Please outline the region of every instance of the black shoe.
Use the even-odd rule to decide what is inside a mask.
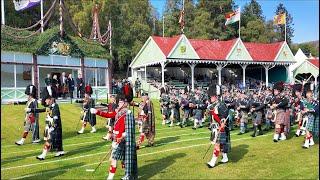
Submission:
[[[255,137],[257,136],[255,134],[257,133],[250,134],[252,135],[250,136]]]
[[[236,135],[241,135],[245,133],[240,132]]]
[[[196,130],[196,127],[192,127],[193,130]]]
[[[200,126],[198,127],[201,128],[204,126],[202,125]]]
[[[41,161],[45,159],[43,158],[39,158],[38,156],[35,158]]]
[[[273,140],[274,142],[278,142],[278,140],[274,139]]]

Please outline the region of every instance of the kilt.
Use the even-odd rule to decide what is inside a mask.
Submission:
[[[150,125],[148,120],[144,121],[142,121],[142,131],[143,133],[148,134],[150,131]]]
[[[230,135],[228,131],[226,131],[218,133],[217,139],[217,143],[220,144],[220,148],[222,147],[221,151],[224,153],[226,153],[230,152],[231,148]]]
[[[198,109],[195,109],[194,112],[194,119],[201,120],[202,118],[202,110]]]
[[[308,118],[307,125],[306,123],[306,128],[308,131],[313,132],[315,130],[316,126],[315,122],[316,120],[314,116],[315,115],[313,115],[309,113],[307,116]]]
[[[255,115],[253,119],[253,124],[255,124],[260,125],[262,122],[262,112],[258,111],[259,112],[255,112],[254,115]]]
[[[170,119],[172,117],[173,118],[177,120],[178,120],[179,116],[179,114],[177,113],[179,113],[177,109],[175,108],[171,108],[170,111]]]
[[[240,112],[241,116],[240,122],[243,123],[248,123],[248,113],[244,111],[242,111]]]
[[[30,122],[32,121],[28,119],[29,120],[24,121],[24,131],[27,132],[34,130],[32,129],[34,128],[32,128],[34,123]]]
[[[286,114],[285,110],[281,109],[277,109],[276,111],[276,115],[275,124],[284,125],[285,125],[285,124],[286,116],[285,118]]]
[[[169,112],[168,107],[164,107],[160,109],[162,109],[162,115],[165,115],[167,119],[169,115]]]
[[[273,114],[271,109],[269,107],[266,111],[266,119],[270,119],[269,120],[273,119]]]
[[[122,160],[122,161],[124,160],[125,152],[125,141],[120,142],[122,143],[117,144],[116,142],[112,142],[112,150],[111,155],[112,159],[118,160]]]
[[[44,130],[44,134],[43,137],[44,135],[44,140],[47,141],[48,141],[52,138],[50,136],[49,125],[46,125]]]
[[[188,119],[189,118],[190,110],[188,109],[184,109],[183,119],[184,117],[184,119]]]

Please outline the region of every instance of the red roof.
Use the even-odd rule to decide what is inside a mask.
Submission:
[[[235,39],[224,41],[207,40],[195,39],[189,39],[192,46],[200,58],[200,59],[213,60],[226,60],[228,54],[232,49],[233,45],[236,43],[237,39]],[[261,43],[243,42],[246,48],[253,59],[253,61],[274,61],[275,58],[284,42],[279,42],[267,44]],[[174,47],[181,35],[178,36],[170,37],[152,36],[153,39],[165,55],[168,56],[172,49]],[[318,66],[319,68],[319,61]]]
[[[284,42],[279,42],[267,44],[260,43],[244,42],[244,44],[249,53],[254,61],[274,61],[275,58],[281,47],[283,43]]]
[[[226,41],[203,40],[191,39],[189,40],[191,44],[200,58],[201,59],[223,60],[226,60],[226,58],[228,54],[231,50],[237,39],[230,40]]]
[[[180,37],[182,35],[178,35],[180,36],[168,37],[152,36],[153,40],[154,40],[165,55],[166,56],[168,56],[170,52]]]
[[[319,68],[319,59],[317,58],[312,58],[314,59],[309,59],[309,63],[310,62],[314,65]]]

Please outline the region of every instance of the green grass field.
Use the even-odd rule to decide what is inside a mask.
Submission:
[[[140,179],[256,179],[319,179],[319,143],[308,149],[302,149],[303,137],[293,137],[293,130],[288,140],[276,143],[272,142],[272,131],[255,138],[250,137],[251,132],[237,136],[238,130],[231,131],[231,151],[228,164],[219,164],[213,169],[208,169],[205,163],[211,159],[212,148],[203,160],[203,155],[210,145],[208,128],[203,128],[192,131],[191,126],[185,128],[162,126],[161,121],[159,103],[154,101],[156,116],[156,147],[138,149],[138,173]],[[13,143],[20,139],[23,131],[24,105],[1,105],[1,179],[47,179],[51,178],[60,179],[105,179],[108,174],[109,163],[107,159],[95,173],[87,172],[86,169],[95,169],[101,159],[108,151],[111,143],[100,139],[105,133],[105,119],[97,117],[97,133],[90,134],[90,126],[86,128],[85,134],[77,135],[76,131],[80,129],[79,119],[81,107],[75,104],[60,104],[63,130],[63,144],[66,155],[55,159],[54,153],[48,153],[45,161],[40,161],[35,158],[42,152],[43,141],[38,145],[31,144],[31,135],[29,134],[24,146],[18,146]],[[115,179],[119,179],[125,174],[119,162]],[[40,114],[40,136],[43,137],[42,133],[44,126],[44,114]]]

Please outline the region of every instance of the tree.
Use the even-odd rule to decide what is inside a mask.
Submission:
[[[263,12],[261,7],[259,3],[255,0],[251,0],[249,4],[248,2],[244,7],[242,12],[241,13],[241,23],[243,26],[247,26],[248,22],[257,20],[258,19],[264,22],[265,18],[263,15]]]
[[[292,38],[294,35],[294,31],[293,24],[294,26],[293,19],[293,18],[282,3],[280,3],[277,7],[277,8],[275,12],[277,15],[280,14],[284,13],[286,14],[286,40],[289,45],[292,43]],[[284,27],[285,25],[281,25],[277,27],[278,31],[279,33],[280,31],[280,37],[282,37],[281,40],[284,41],[285,27]]]

